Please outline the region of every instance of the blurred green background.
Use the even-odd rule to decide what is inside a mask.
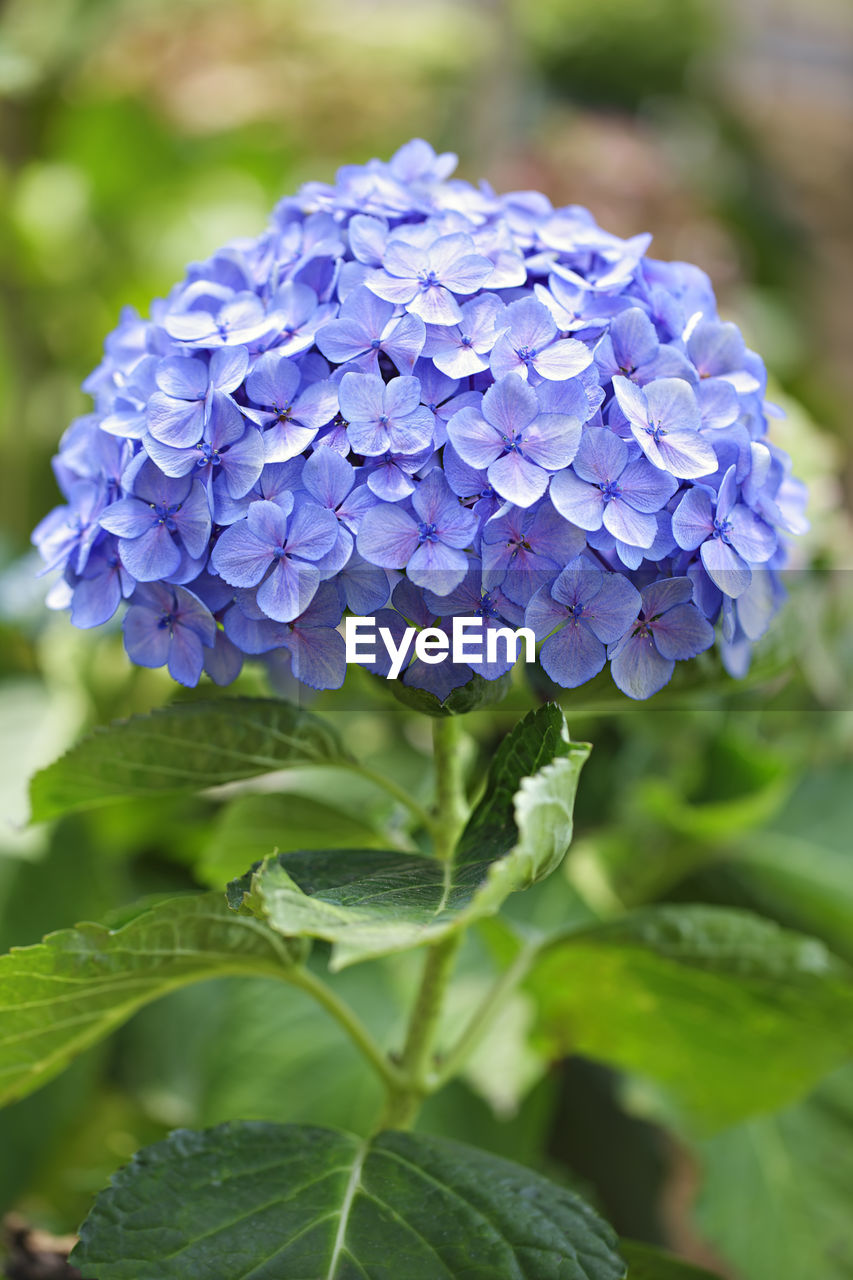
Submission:
[[[104,918],[141,896],[221,883],[256,856],[235,840],[236,814],[218,801],[176,801],[153,812],[128,804],[26,831],[25,778],[91,724],[161,703],[174,694],[163,674],[129,669],[117,633],[74,634],[66,618],[47,616],[28,545],[30,527],[58,500],[48,464],[64,425],[87,404],[79,389],[123,303],[142,307],[226,238],[259,232],[275,199],[307,179],[330,178],[338,165],[388,155],[413,134],[459,153],[463,177],[545,190],[556,203],[586,203],[617,234],[654,231],[654,255],[695,260],[713,276],[722,308],[766,359],[787,418],[773,429],[812,488],[812,531],[796,550],[790,602],[744,686],[735,686],[709,660],[645,708],[628,707],[603,680],[564,700],[573,734],[596,743],[579,795],[577,842],[565,870],[516,907],[553,918],[608,914],[663,898],[744,905],[821,938],[853,962],[850,758],[853,714],[847,678],[853,646],[853,605],[848,587],[853,277],[853,24],[849,0],[410,0],[7,0],[0,10],[0,315],[0,566],[1,719],[0,940],[3,950],[84,918]],[[792,1108],[701,1139],[683,1127],[663,1096],[580,1058],[552,1064],[525,1038],[529,1012],[522,1001],[509,1012],[501,1044],[425,1111],[424,1126],[494,1148],[583,1188],[623,1234],[660,1243],[739,1280],[849,1280],[853,1275],[853,1072],[842,1071]],[[339,1033],[295,993],[229,981],[199,986],[156,1005],[40,1094],[0,1115],[0,1205],[54,1231],[73,1230],[112,1168],[172,1126],[254,1117],[368,1126],[377,1099]],[[356,681],[338,701],[325,701],[379,767],[388,762],[413,789],[425,782],[426,727]],[[394,1037],[407,966],[377,963],[341,976],[341,987],[382,1035]],[[322,784],[300,776],[285,833],[267,796],[240,798],[261,851],[307,841]],[[532,695],[518,687],[507,704],[469,719],[482,760]],[[465,960],[470,985],[484,980],[475,939]],[[240,687],[261,690],[261,676],[249,671]]]

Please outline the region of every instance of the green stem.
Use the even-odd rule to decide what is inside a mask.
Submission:
[[[470,1020],[455,1043],[442,1058],[439,1071],[434,1080],[434,1088],[440,1088],[456,1075],[479,1043],[494,1018],[504,1006],[507,998],[525,977],[540,950],[540,942],[531,942],[522,948],[514,961],[495,981],[481,1004],[474,1012]]]
[[[389,1090],[389,1098],[380,1127],[403,1129],[411,1126],[423,1100],[435,1087],[433,1064],[433,1045],[441,1014],[445,991],[461,940],[461,933],[454,932],[429,948],[426,955],[421,983],[411,1015],[405,1044],[399,1059],[401,1081]]]
[[[339,1024],[380,1077],[390,1093],[399,1090],[404,1082],[398,1068],[382,1050],[353,1010],[321,979],[307,968],[297,968],[283,973],[283,978],[313,996]]]
[[[436,795],[433,819],[433,836],[436,856],[446,862],[450,861],[459,834],[466,820],[468,811],[462,774],[461,743],[461,726],[457,717],[449,716],[433,720],[433,740],[436,783]]]
[[[455,931],[428,947],[419,990],[410,1017],[405,1042],[398,1063],[402,1079],[398,1086],[390,1089],[387,1105],[380,1124],[384,1128],[407,1128],[411,1126],[424,1099],[436,1086],[434,1044],[439,1025],[445,993],[462,938],[462,931]],[[464,825],[468,811],[465,795],[460,747],[461,727],[453,716],[433,720],[435,782],[435,802],[430,825],[436,857],[445,863],[446,880],[451,873],[453,853],[459,833]]]

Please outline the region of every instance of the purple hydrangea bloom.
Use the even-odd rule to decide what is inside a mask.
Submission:
[[[777,538],[772,528],[744,503],[736,501],[738,489],[735,469],[733,465],[727,470],[717,495],[707,488],[698,486],[686,491],[673,515],[672,530],[676,542],[684,551],[700,551],[702,565],[715,585],[727,596],[737,598],[750,586],[752,577],[751,564],[766,563],[776,550]]]
[[[209,488],[215,478],[221,474],[230,497],[237,498],[245,496],[262,475],[265,458],[264,443],[260,433],[254,426],[247,424],[240,414],[224,413],[214,410],[199,441],[191,447],[182,448],[162,443],[147,435],[142,438],[149,457],[166,476],[181,477],[192,472]]]
[[[613,385],[617,401],[628,422],[634,438],[653,465],[679,479],[691,479],[711,474],[717,469],[718,463],[713,447],[699,432],[701,420],[697,399],[689,383],[678,378],[664,378],[654,381],[643,391],[622,376],[614,376]]]
[[[490,365],[494,378],[499,379],[510,373],[514,373],[526,380],[532,372],[547,380],[560,381],[576,376],[592,363],[592,353],[583,343],[573,338],[561,338],[555,322],[549,310],[533,296],[512,302],[506,311],[506,327],[493,346]]]
[[[211,558],[211,565],[230,585],[240,587],[258,587],[257,602],[271,620],[289,623],[308,607],[319,586],[320,574],[317,564],[333,547],[338,537],[338,523],[332,511],[313,502],[291,498],[288,505],[265,501],[255,502],[249,508],[246,518],[228,527],[219,538]]]
[[[84,569],[71,595],[71,620],[75,626],[85,629],[101,625],[113,617],[122,600],[130,597],[136,584],[121,562],[115,539],[103,541],[88,558]]]
[[[633,546],[650,549],[657,535],[656,513],[665,505],[678,489],[678,482],[673,476],[654,467],[643,457],[632,458],[629,448],[619,436],[604,428],[590,428],[584,435],[572,466],[554,476],[550,490],[552,502],[561,515],[581,529],[595,531],[604,526],[616,539]]]
[[[249,352],[243,346],[212,352],[209,363],[190,356],[166,358],[158,365],[154,377],[158,390],[149,398],[147,412],[147,428],[151,437],[165,445],[181,448],[195,445],[202,438],[213,414],[220,420],[220,429],[225,429],[236,421],[242,427],[239,410],[230,394],[243,382],[249,362]]]
[[[501,497],[519,506],[530,506],[545,493],[552,473],[569,465],[575,456],[581,437],[581,420],[562,413],[550,413],[542,404],[536,392],[515,373],[508,373],[485,392],[480,407],[471,406],[460,409],[448,423],[448,434],[459,456],[472,467],[485,469],[490,484]]]
[[[692,601],[693,589],[691,582],[685,578],[677,578],[653,584],[643,590],[641,609],[637,621],[614,645],[610,654],[613,679],[619,688],[630,697],[637,699],[647,698],[664,686],[671,678],[676,660],[686,660],[709,648],[715,638],[713,628]]]
[[[318,563],[320,569],[328,573],[336,573],[343,570],[353,555],[354,537],[364,512],[378,500],[366,486],[356,484],[357,470],[344,458],[331,449],[319,449],[309,457],[301,471],[301,484],[317,504],[333,513],[338,523],[336,541]],[[276,500],[281,501],[280,493]]]
[[[526,509],[505,504],[483,525],[481,537],[483,580],[488,589],[500,587],[503,594],[517,605],[525,606],[541,585],[553,581],[562,568],[585,549],[585,538],[580,528],[565,519],[545,497],[534,507]]]
[[[431,326],[424,349],[425,354],[431,357],[437,369],[448,377],[456,379],[471,376],[489,368],[489,355],[494,347],[501,320],[507,311],[501,299],[492,293],[484,293],[460,307],[460,320],[456,325]]]
[[[544,642],[540,652],[540,662],[551,679],[562,687],[574,688],[586,682],[601,671],[606,661],[608,645],[620,639],[637,617],[641,599],[638,590],[622,575],[604,572],[584,556],[579,556],[563,569],[551,585],[541,587],[527,606],[525,621]]]
[[[338,409],[337,391],[329,381],[323,380],[306,385],[300,368],[277,349],[266,353],[255,362],[246,382],[246,394],[254,406],[243,411],[263,428],[264,459],[268,463],[284,462],[303,453],[313,441],[321,427],[332,420]]]
[[[393,238],[387,245],[383,259],[383,267],[373,272],[366,281],[369,289],[382,299],[405,306],[408,311],[428,323],[441,325],[458,323],[463,316],[455,296],[475,293],[493,273],[493,264],[488,258],[476,253],[473,240],[463,232],[426,239],[419,230],[412,230],[412,240]]]
[[[118,550],[125,569],[139,582],[149,582],[169,578],[180,570],[182,548],[192,560],[199,560],[205,553],[211,529],[211,520],[207,496],[200,482],[190,476],[168,477],[159,470],[153,460],[145,459],[135,475],[129,496],[116,500],[101,514],[100,523],[102,528],[118,537]]]
[[[432,441],[433,417],[429,410],[420,404],[420,385],[416,377],[396,377],[387,383],[377,375],[364,375],[351,372],[344,374],[339,386],[340,407],[348,423],[349,444],[355,452],[370,457],[381,457],[390,451],[400,454],[416,454],[428,447]]]
[[[721,322],[709,279],[696,267],[649,258],[649,236],[611,236],[580,206],[557,209],[539,192],[497,193],[449,178],[456,160],[415,139],[388,161],[343,167],[332,184],[312,183],[278,203],[268,229],[190,265],[184,279],[144,317],[126,307],[85,387],[95,404],[64,433],[53,469],[64,503],[42,520],[32,536],[54,580],[47,600],[82,627],[98,627],[126,605],[125,642],[133,661],[168,667],[177,680],[231,682],[250,655],[314,688],[339,687],[346,671],[340,626],[345,613],[384,617],[391,631],[466,615],[537,629],[545,671],[572,688],[595,675],[610,657],[614,679],[631,696],[647,696],[669,678],[673,664],[716,642],[726,669],[739,675],[784,598],[780,578],[788,536],[804,532],[804,493],[785,454],[770,439],[765,369],[734,324]],[[442,697],[474,677],[473,665],[410,661],[399,678]],[[475,673],[493,679],[504,667],[485,662]]]
[[[385,568],[405,568],[407,575],[416,585],[428,588],[436,595],[445,595],[461,582],[467,572],[468,560],[464,550],[470,543],[478,522],[473,514],[461,506],[440,471],[434,470],[421,481],[411,498],[411,513],[401,504],[381,503],[367,511],[362,520],[357,542],[359,552],[370,562]]]
[[[202,673],[205,649],[213,646],[217,629],[212,614],[192,592],[182,587],[153,582],[137,586],[124,619],[124,635],[126,648],[131,660],[141,666],[156,667],[167,665],[172,679],[189,686],[196,685]]]
[[[364,372],[375,374],[379,372],[379,355],[384,352],[400,372],[410,373],[424,346],[427,327],[418,315],[398,312],[393,303],[385,301],[363,286],[349,294],[341,306],[338,318],[325,325],[317,335],[317,346],[324,356],[336,364],[356,365]]]

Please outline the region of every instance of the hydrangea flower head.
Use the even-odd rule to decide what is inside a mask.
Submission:
[[[581,207],[554,208],[539,192],[498,193],[451,178],[456,158],[415,139],[389,160],[342,168],[333,184],[311,183],[278,204],[267,230],[196,263],[146,319],[127,308],[85,387],[96,403],[64,434],[54,469],[66,503],[45,517],[33,535],[48,568],[60,575],[48,598],[80,627],[100,626],[125,607],[124,640],[131,659],[193,686],[204,672],[221,684],[237,678],[244,656],[273,655],[311,688],[338,688],[345,676],[344,614],[371,615],[392,634],[478,616],[486,628],[529,626],[541,643],[540,662],[555,683],[575,688],[609,665],[617,686],[631,698],[647,698],[669,681],[675,666],[717,643],[730,670],[739,674],[780,603],[786,535],[802,532],[804,496],[785,455],[768,440],[764,366],[733,324],[720,321],[709,279],[696,267],[649,258],[649,236],[611,236]],[[411,660],[399,679],[440,699],[476,676],[495,681],[508,663],[437,664]]]

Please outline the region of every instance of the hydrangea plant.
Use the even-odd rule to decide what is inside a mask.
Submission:
[[[709,280],[697,267],[647,258],[648,236],[621,239],[601,229],[583,207],[555,208],[535,191],[503,195],[450,178],[455,159],[414,140],[386,162],[342,169],[334,185],[310,184],[277,206],[270,226],[255,239],[233,242],[199,264],[144,319],[129,308],[107,341],[103,361],[84,384],[96,407],[65,433],[54,469],[67,501],[42,522],[33,536],[49,567],[62,572],[50,598],[82,628],[102,625],[127,601],[124,641],[134,663],[167,668],[181,684],[233,681],[246,655],[289,651],[295,677],[315,689],[338,688],[345,678],[345,648],[337,629],[344,615],[402,609],[401,575],[430,595],[429,611],[440,628],[459,589],[497,622],[534,627],[547,673],[561,687],[581,686],[610,662],[614,682],[632,698],[646,698],[666,684],[675,665],[718,643],[729,670],[740,674],[780,602],[786,535],[802,529],[804,495],[785,454],[767,439],[766,372],[733,323],[720,321]],[[419,665],[402,679],[439,697],[472,680],[472,668]],[[651,632],[641,605],[652,588],[679,603]],[[572,604],[564,600],[567,567],[572,571]]]
[[[374,620],[394,640],[476,618],[487,633],[524,625],[538,644],[538,661],[555,684],[574,689],[605,668],[628,697],[646,699],[668,682],[676,665],[718,644],[729,670],[740,672],[780,601],[786,535],[802,527],[803,493],[784,454],[768,441],[764,367],[733,325],[719,320],[709,280],[696,267],[647,258],[648,236],[625,240],[601,230],[586,210],[451,180],[454,160],[415,140],[388,161],[342,169],[334,185],[310,184],[278,205],[270,228],[197,264],[146,320],[127,310],[87,385],[96,409],[67,430],[54,469],[67,501],[40,524],[34,538],[55,578],[49,598],[83,628],[104,625],[124,606],[124,644],[133,663],[167,669],[180,684],[232,683],[246,655],[287,655],[295,679],[314,689],[338,689],[345,676],[344,614]],[[433,800],[362,760],[330,721],[279,698],[186,699],[98,731],[33,779],[31,796],[36,821],[128,796],[158,798],[306,766],[352,773],[388,795],[388,831],[369,848],[295,849],[285,814],[276,848],[222,890],[143,905],[117,929],[85,924],[0,960],[0,1100],[28,1094],[151,999],[190,982],[226,974],[265,975],[308,993],[337,1021],[384,1087],[385,1105],[367,1136],[298,1124],[233,1122],[201,1133],[180,1131],[138,1155],[96,1200],[73,1258],[87,1280],[622,1280],[684,1280],[706,1274],[618,1238],[580,1196],[514,1163],[414,1128],[423,1100],[459,1075],[490,1034],[519,1035],[500,1018],[523,991],[537,1045],[576,1048],[657,1081],[690,1122],[727,1123],[798,1095],[845,1055],[853,987],[821,946],[744,912],[674,904],[540,925],[503,911],[508,899],[558,870],[571,844],[574,796],[589,745],[574,742],[555,702],[532,709],[494,750],[484,780],[472,780],[459,717],[498,689],[513,660],[435,661],[418,651],[400,659],[395,682],[433,716]],[[410,951],[421,967],[398,1039],[367,1024],[342,996],[338,969],[402,958]],[[451,1018],[445,997],[462,947],[470,967],[476,938],[488,975]],[[506,1068],[500,1053],[477,1068],[491,1077]],[[701,1049],[682,1067],[694,1030]],[[734,1083],[719,1063],[741,1063]]]

